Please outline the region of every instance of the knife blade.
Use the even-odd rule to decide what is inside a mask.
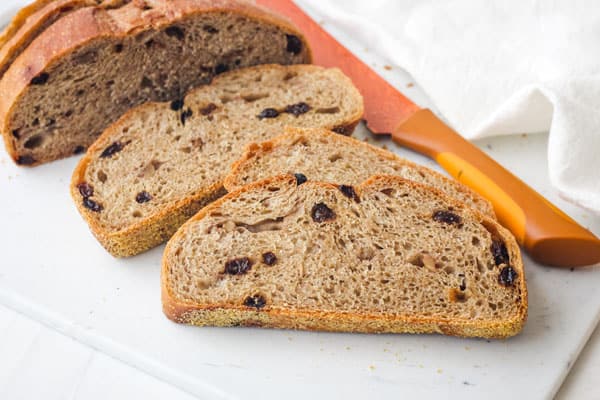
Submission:
[[[302,30],[312,47],[314,63],[326,67],[337,67],[350,77],[363,96],[365,103],[365,120],[372,133],[390,135],[394,141],[435,160],[453,177],[487,198],[493,204],[498,220],[514,234],[517,240],[536,261],[552,266],[563,267],[577,267],[600,263],[600,240],[535,191],[449,127],[429,110],[420,108],[341,44],[291,0],[257,0],[257,3],[289,18]]]

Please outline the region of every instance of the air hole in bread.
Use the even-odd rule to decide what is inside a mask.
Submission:
[[[467,293],[455,288],[451,288],[449,291],[449,301],[452,302],[456,302],[463,303],[467,301],[468,297]]]
[[[215,34],[219,32],[219,30],[213,26],[211,25],[204,25],[203,28],[204,31],[211,34]]]
[[[28,149],[34,149],[39,147],[43,144],[44,140],[44,135],[38,134],[40,135],[35,135],[30,138],[25,142],[24,147]]]
[[[319,108],[314,111],[318,114],[336,114],[340,112],[341,111],[339,107],[335,106],[336,107]]]
[[[98,54],[97,50],[90,50],[82,53],[78,54],[73,57],[73,63],[76,64],[81,64],[85,65],[88,64],[92,64],[96,62],[98,58]]]
[[[153,88],[153,83],[151,79],[146,76],[144,76],[141,81],[140,83],[140,87],[143,89]]]
[[[100,170],[99,172],[98,170],[97,176],[98,180],[102,183],[106,183],[107,179],[108,178],[106,173],[104,171]]]
[[[283,81],[288,81],[298,76],[299,75],[295,72],[291,71],[291,72],[286,73],[284,77],[283,76]]]
[[[183,29],[177,26],[171,26],[166,29],[165,32],[169,37],[173,37],[180,41],[184,40],[185,36],[185,33]]]
[[[252,93],[254,94],[249,94],[241,95],[241,98],[245,101],[250,103],[259,100],[270,97],[268,93]]]
[[[333,163],[343,158],[344,157],[340,154],[336,153],[328,157],[328,160]]]

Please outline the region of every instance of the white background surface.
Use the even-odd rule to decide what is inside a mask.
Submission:
[[[161,248],[129,260],[114,260],[99,247],[77,214],[69,198],[67,187],[75,158],[28,170],[15,168],[0,151],[0,240],[3,256],[0,275],[0,398],[129,398],[132,394],[144,398],[190,398],[187,394],[161,380],[200,396],[230,398],[304,398],[308,396],[397,398],[401,395],[474,398],[505,398],[513,393],[532,398],[552,397],[593,328],[600,312],[600,270],[570,271],[547,269],[526,260],[530,295],[530,318],[523,334],[509,341],[492,342],[431,336],[385,335],[351,335],[244,329],[202,329],[173,325],[160,312],[159,268]],[[600,220],[557,199],[545,173],[545,134],[479,142],[481,147],[597,234],[600,230]],[[567,386],[566,397],[595,398],[589,371],[599,366],[597,346],[585,354],[586,362],[574,384]],[[352,47],[411,96],[418,88],[406,88],[408,81],[397,69],[383,70],[383,62],[359,46]],[[103,354],[106,353],[150,373],[154,378]],[[426,160],[400,150],[402,154],[429,164]]]

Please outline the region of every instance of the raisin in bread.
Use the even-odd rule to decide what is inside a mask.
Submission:
[[[169,238],[179,226],[206,204],[225,194],[223,180],[230,170],[231,164],[240,157],[247,144],[268,139],[281,133],[284,126],[340,128],[339,131],[351,131],[360,120],[363,110],[362,98],[349,79],[337,69],[326,69],[311,65],[287,66],[270,65],[240,70],[221,75],[208,85],[191,92],[185,99],[167,103],[150,103],[132,110],[107,130],[89,150],[77,167],[72,180],[71,193],[80,211],[101,243],[115,256],[130,256],[156,246]]]
[[[263,143],[249,145],[240,160],[235,163],[229,176],[225,179],[224,186],[229,191],[233,191],[249,183],[280,174],[299,174],[310,180],[357,185],[374,175],[386,174],[399,176],[440,189],[447,194],[489,216],[495,218],[491,203],[469,188],[434,171],[401,158],[390,152],[373,146],[353,138],[344,137],[323,129],[301,129],[289,128],[285,134]]]
[[[0,82],[0,126],[8,151],[19,165],[35,165],[84,151],[108,125],[132,107],[147,101],[167,101],[180,98],[191,88],[209,82],[215,75],[227,70],[266,63],[295,64],[311,62],[310,50],[300,32],[288,22],[246,1],[224,0],[148,0],[127,2],[114,0],[91,7],[83,7],[67,13],[51,23],[50,13],[42,15],[41,29],[48,24],[24,49],[6,50],[12,54],[16,51],[21,53],[9,65]],[[22,35],[8,32],[5,37],[29,41],[35,32],[33,27]]]
[[[169,242],[164,254],[162,272],[162,294],[164,313],[175,322],[197,325],[248,326],[355,332],[438,333],[451,335],[502,338],[517,334],[523,326],[527,312],[527,293],[520,251],[513,236],[495,221],[429,187],[393,176],[376,176],[355,187],[308,181],[302,185],[293,175],[270,178],[248,185],[205,208],[183,226]]]

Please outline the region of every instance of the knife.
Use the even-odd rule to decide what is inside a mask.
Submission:
[[[457,180],[473,189],[491,201],[500,223],[509,229],[534,260],[550,266],[565,267],[577,267],[600,263],[600,240],[535,191],[449,127],[429,110],[420,108],[392,86],[336,40],[290,0],[256,0],[257,3],[289,18],[304,32],[313,50],[314,63],[326,67],[338,67],[351,78],[365,99],[365,118],[368,128],[375,134],[390,135],[395,142],[432,158]]]

